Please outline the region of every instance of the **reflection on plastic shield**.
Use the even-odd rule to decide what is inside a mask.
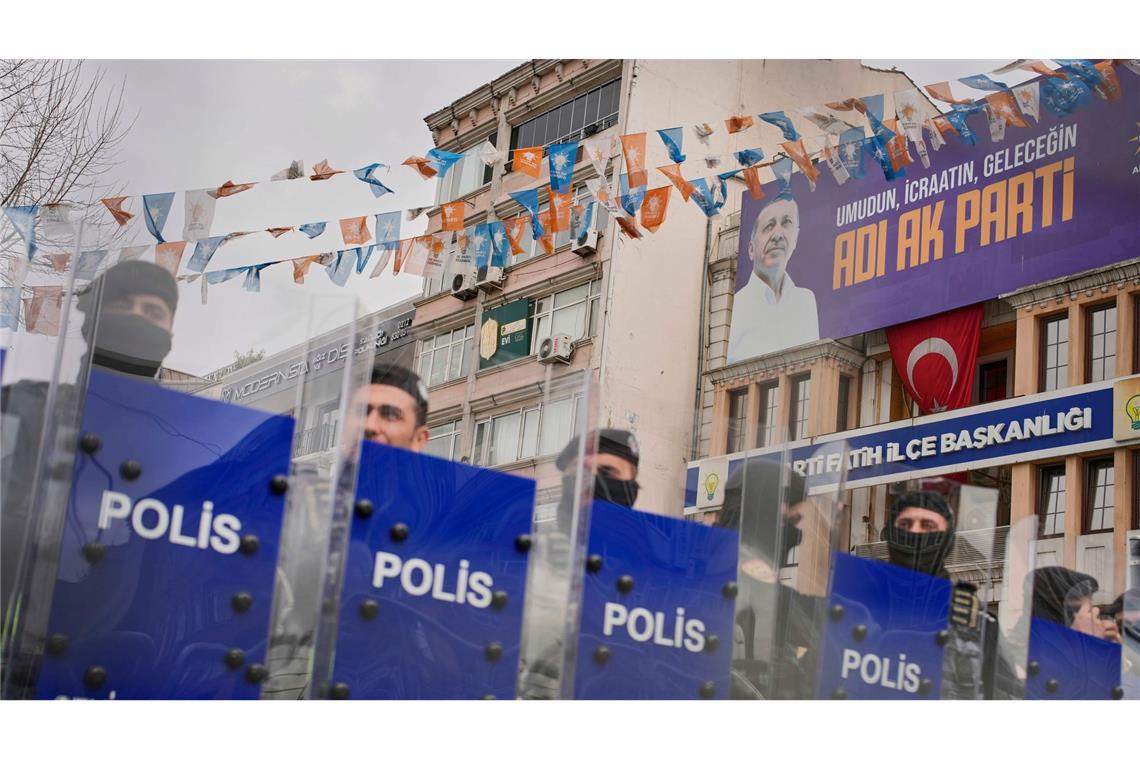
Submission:
[[[333,683],[346,685],[350,698],[437,699],[514,698],[516,685],[527,562],[525,537],[531,528],[535,481],[364,441],[361,455],[356,500],[339,614]]]
[[[76,461],[49,623],[47,645],[37,685],[37,698],[204,698],[253,699],[259,696],[258,676],[265,652],[284,495],[271,487],[274,476],[288,474],[293,420],[171,391],[154,384],[92,370],[84,412],[81,451]]]
[[[938,699],[944,662],[938,635],[948,627],[951,587],[948,580],[845,554],[836,554],[817,698],[891,699]]]
[[[1029,665],[1025,696],[1025,700],[1105,700],[1118,698],[1121,676],[1121,646],[1039,618],[1032,618],[1030,626]]]
[[[675,699],[724,698],[728,696],[734,608],[733,585],[726,594],[726,584],[735,582],[738,536],[736,532],[623,508],[606,502],[595,501],[592,508],[574,690],[575,699]]]

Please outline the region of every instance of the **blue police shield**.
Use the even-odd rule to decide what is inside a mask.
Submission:
[[[89,383],[49,619],[36,690],[37,698],[258,698],[264,658],[293,429],[292,419],[176,392],[94,368]]]
[[[937,699],[939,695],[950,608],[951,581],[875,561],[840,553],[835,558],[817,696],[822,698],[887,699]]]
[[[1121,697],[1121,646],[1071,629],[1047,620],[1032,617],[1030,625],[1029,664],[1027,673],[1025,700],[1107,700]]]
[[[738,538],[734,531],[632,510],[597,500],[592,507],[573,692],[577,699],[676,699],[721,698],[728,697]]]
[[[433,699],[514,698],[516,685],[529,540],[535,490],[534,481],[364,441],[360,458],[355,507],[345,564],[332,677],[334,696],[369,699]]]

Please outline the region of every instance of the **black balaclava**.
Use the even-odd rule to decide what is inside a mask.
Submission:
[[[935,576],[946,576],[944,564],[955,542],[955,517],[945,498],[941,494],[930,491],[912,491],[900,495],[891,507],[886,533],[890,560],[893,565]],[[917,507],[941,514],[947,521],[949,527],[946,532],[912,533],[894,526],[897,518],[906,507]]]
[[[1068,627],[1072,625],[1077,609],[1073,608],[1077,599],[1091,597],[1099,588],[1099,584],[1093,576],[1058,566],[1051,566],[1036,569],[1032,574],[1032,616]]]
[[[607,428],[597,431],[597,453],[606,453],[614,455],[627,461],[637,468],[640,460],[638,443],[634,435],[624,430]],[[626,481],[595,473],[593,495],[595,499],[599,499],[630,508],[634,507],[639,491],[639,485],[636,480]],[[578,454],[579,439],[575,437],[565,447],[556,460],[556,466],[565,471]],[[573,475],[564,478],[563,491],[564,496],[573,490]]]
[[[100,308],[95,315],[95,298],[101,294],[101,303],[108,303],[112,299],[125,295],[145,294],[157,296],[166,302],[172,313],[176,310],[178,297],[177,287],[173,276],[165,269],[155,264],[138,260],[119,263],[102,274],[87,290],[80,294],[78,307],[86,316],[83,328],[83,335],[89,347],[92,364],[126,374],[148,378],[155,378],[161,365],[171,348],[171,333],[141,316],[133,314],[111,314]]]
[[[803,530],[781,518],[781,508],[797,505],[806,498],[806,482],[803,476],[773,460],[765,458],[754,458],[744,462],[733,471],[725,485],[725,500],[717,522],[718,526],[739,530],[741,534],[741,544],[755,554],[765,559],[774,567],[783,565],[789,551],[800,544]],[[776,534],[778,530],[780,535],[778,548]]]

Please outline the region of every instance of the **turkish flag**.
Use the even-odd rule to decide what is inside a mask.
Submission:
[[[896,368],[907,391],[925,414],[963,407],[970,403],[975,372],[983,311],[983,304],[978,304],[887,328],[886,334]]]

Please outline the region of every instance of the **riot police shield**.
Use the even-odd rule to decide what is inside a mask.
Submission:
[[[305,436],[325,409],[340,410],[356,377],[374,360],[371,344],[358,351],[359,300],[342,290],[319,291],[298,287],[289,273],[249,266],[205,272],[207,258],[225,241],[218,239],[89,253],[77,242],[78,254],[65,262],[57,334],[38,349],[50,354],[48,377],[20,379],[5,388],[5,412],[21,419],[16,451],[36,450],[31,464],[4,470],[4,552],[14,551],[20,559],[10,582],[5,581],[4,694],[16,698],[259,698],[267,677],[274,618],[283,619],[281,599],[297,596],[298,572],[282,560],[283,528],[329,505],[329,488],[296,488],[294,474],[318,453],[337,452],[342,430],[330,430],[317,447]]]
[[[534,692],[558,697],[571,645],[566,644],[567,617],[575,616],[573,567],[582,565],[582,543],[593,484],[585,475],[597,453],[592,372],[573,369],[549,373],[537,388],[532,384],[520,390],[519,407],[462,421],[474,437],[447,452],[414,446],[407,450],[379,440],[362,440],[352,481],[337,488],[311,696],[335,699],[501,699]],[[456,411],[445,406],[437,420]]]
[[[1140,576],[1140,568],[1132,564],[1128,578],[1129,587],[1124,594],[1120,608],[1119,632],[1122,644],[1121,671],[1121,683],[1124,699],[1140,700]],[[1135,552],[1136,559],[1140,559],[1140,536],[1131,540],[1130,551]]]

